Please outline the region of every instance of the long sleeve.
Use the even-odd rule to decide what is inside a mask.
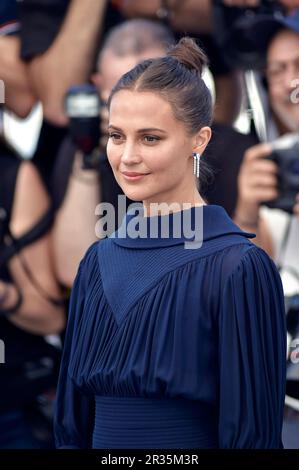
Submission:
[[[281,281],[275,265],[263,250],[252,246],[246,253],[233,271],[226,280],[222,299],[219,325],[220,399],[219,422],[219,448],[282,448],[281,435],[285,389],[286,338],[284,305]]]
[[[72,351],[76,346],[73,340],[73,334],[77,326],[81,319],[84,306],[84,287],[83,260],[80,265],[72,290],[70,302],[69,317],[58,383],[54,424],[55,440],[57,448],[91,448],[91,442],[92,432],[94,417],[94,399],[82,393],[73,383],[69,375],[69,364]]]

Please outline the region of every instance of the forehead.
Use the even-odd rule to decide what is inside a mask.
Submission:
[[[299,35],[292,31],[287,29],[283,29],[277,33],[271,42],[267,52],[267,62],[287,62],[299,56]]]
[[[144,92],[125,90],[121,90],[114,95],[111,102],[109,123],[117,127],[126,128],[152,128],[150,127],[172,128],[181,125],[181,123],[175,119],[170,103],[158,94],[153,92]]]

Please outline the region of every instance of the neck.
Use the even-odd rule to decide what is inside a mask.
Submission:
[[[202,206],[207,204],[197,191],[192,196],[181,199],[176,198],[175,200],[168,200],[167,202],[163,202],[155,200],[148,201],[143,201],[144,216],[147,217],[161,215],[161,216],[176,212],[182,211],[182,210],[197,206]]]

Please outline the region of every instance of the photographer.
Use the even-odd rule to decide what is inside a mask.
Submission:
[[[1,383],[0,402],[0,448],[29,448],[46,447],[51,445],[51,435],[49,423],[38,409],[38,397],[49,390],[55,388],[60,354],[59,350],[44,339],[44,335],[55,335],[61,333],[65,324],[64,308],[59,300],[60,296],[59,288],[52,270],[50,228],[51,215],[49,198],[36,169],[30,162],[22,162],[7,145],[2,136],[0,142],[0,207],[1,211],[0,230],[0,335],[5,347],[5,363],[0,365],[0,379]],[[38,418],[39,436],[35,433],[33,423]]]
[[[3,342],[5,355],[4,361],[0,365],[0,449],[15,448],[38,448],[51,446],[51,425],[41,409],[39,401],[43,395],[56,387],[57,370],[60,359],[60,350],[46,340],[45,335],[57,335],[63,331],[65,323],[64,307],[60,299],[60,289],[54,276],[51,258],[51,245],[50,228],[53,219],[50,200],[36,168],[31,162],[22,161],[6,141],[2,125],[2,117],[5,101],[5,107],[20,117],[25,117],[30,111],[35,99],[31,89],[26,67],[19,58],[20,43],[18,37],[14,35],[19,29],[14,2],[1,2],[0,13],[0,77],[5,86],[3,99],[0,110],[0,338]]]
[[[245,153],[238,179],[238,190],[239,194],[235,214],[235,220],[242,228],[256,232],[258,236],[256,242],[277,260],[283,237],[282,225],[285,228],[290,217],[288,213],[272,209],[259,209],[263,203],[272,201],[279,197],[278,180],[279,168],[275,162],[267,159],[273,152],[275,145],[274,141],[288,133],[299,132],[299,106],[292,98],[294,90],[294,82],[299,76],[299,9],[292,16],[279,19],[271,18],[257,21],[254,31],[256,41],[260,40],[260,47],[266,47],[266,69],[265,74],[268,90],[268,97],[271,114],[267,118],[267,125],[271,130],[271,142],[262,143],[249,148]],[[293,212],[298,215],[298,204],[294,198]],[[271,218],[276,215],[275,229],[271,230]],[[291,226],[293,230],[297,230],[297,222]]]
[[[284,445],[289,448],[298,448],[298,425],[299,415],[298,411],[299,385],[298,363],[291,360],[293,356],[293,338],[297,344],[299,327],[298,318],[299,268],[298,246],[299,234],[299,194],[298,171],[299,152],[298,148],[299,115],[298,94],[299,62],[299,9],[290,16],[276,20],[271,18],[258,21],[253,31],[257,43],[266,50],[266,65],[264,80],[266,86],[268,103],[264,102],[265,121],[268,141],[249,148],[245,153],[238,178],[238,199],[234,219],[241,228],[257,233],[257,237],[254,241],[262,247],[273,257],[280,272],[284,290],[287,318],[287,324],[289,336],[286,401],[284,428]],[[282,210],[283,204],[288,198],[288,207]],[[292,165],[287,162],[292,153]],[[289,194],[287,198],[284,194]]]

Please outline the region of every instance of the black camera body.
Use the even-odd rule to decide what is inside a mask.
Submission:
[[[69,133],[72,140],[76,146],[83,154],[83,169],[92,169],[97,168],[99,158],[97,150],[99,145],[100,133],[100,114],[101,104],[97,89],[94,85],[88,84],[84,84],[71,87],[68,91],[65,98],[65,107],[66,113],[69,118]]]
[[[260,51],[252,34],[252,27],[256,20],[257,16],[265,16],[272,17],[284,12],[284,7],[280,4],[278,0],[261,0],[259,6],[255,7],[232,7],[224,5],[222,0],[214,0],[213,7],[213,34],[215,42],[221,50],[225,60],[231,67],[247,70],[264,66],[265,59],[263,51]]]
[[[296,196],[299,192],[299,140],[294,146],[284,149],[275,149],[270,156],[266,158],[276,163],[279,169],[278,178],[278,185],[279,197],[274,200],[266,202],[263,204],[269,207],[283,210],[289,213],[293,213],[293,209],[295,204],[295,200]]]

